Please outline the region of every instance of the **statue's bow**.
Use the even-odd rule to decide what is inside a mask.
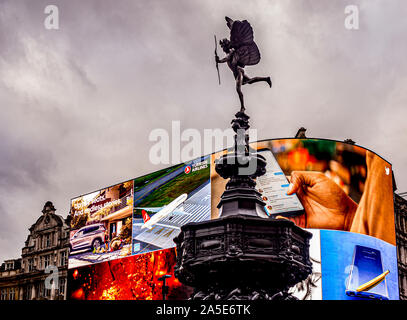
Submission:
[[[214,35],[215,43],[215,53],[216,69],[217,69],[218,77],[219,85],[221,84],[220,77],[218,62],[217,47],[217,42],[216,35]]]

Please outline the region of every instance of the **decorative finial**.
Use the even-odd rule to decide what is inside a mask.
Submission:
[[[55,212],[56,210],[52,202],[51,201],[47,201],[44,206],[42,212],[44,214],[51,212]]]

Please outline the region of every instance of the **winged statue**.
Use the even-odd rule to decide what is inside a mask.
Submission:
[[[230,40],[226,38],[219,41],[219,43],[226,55],[224,58],[220,59],[215,51],[215,55],[216,63],[227,63],[233,74],[236,81],[236,90],[239,96],[242,113],[245,110],[243,94],[241,90],[241,85],[252,84],[258,82],[266,82],[271,89],[272,83],[270,77],[254,77],[250,78],[244,71],[244,67],[258,64],[261,58],[259,50],[254,40],[253,30],[250,24],[247,20],[240,21],[225,17],[227,25],[230,30]]]

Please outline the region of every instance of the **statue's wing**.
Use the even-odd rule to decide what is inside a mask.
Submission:
[[[235,50],[238,57],[238,64],[243,67],[247,65],[255,65],[259,63],[261,57],[260,54],[259,50],[255,42],[253,42],[249,45],[242,46]]]
[[[247,45],[248,45],[254,42],[253,30],[251,26],[247,20],[239,21],[237,20],[233,22],[230,35],[230,43],[231,47],[236,48],[236,49],[242,46]]]
[[[258,48],[254,40],[253,30],[251,26],[247,20],[239,21],[237,20],[232,23],[230,41],[231,47],[235,48],[236,53],[239,65],[243,67],[247,65],[254,65],[260,62],[260,53]]]

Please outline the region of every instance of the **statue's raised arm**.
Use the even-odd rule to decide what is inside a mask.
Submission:
[[[247,20],[240,21],[236,20],[235,21],[228,17],[225,17],[228,26],[230,30],[230,40],[226,39],[220,40],[219,43],[226,55],[222,60],[217,56],[215,57],[217,63],[227,63],[233,74],[236,81],[236,89],[239,96],[242,113],[245,109],[244,104],[243,94],[241,90],[241,85],[250,84],[257,82],[264,81],[271,87],[271,77],[257,77],[249,78],[244,71],[245,66],[255,65],[259,63],[261,56],[258,48],[254,40],[253,30],[250,24]]]

